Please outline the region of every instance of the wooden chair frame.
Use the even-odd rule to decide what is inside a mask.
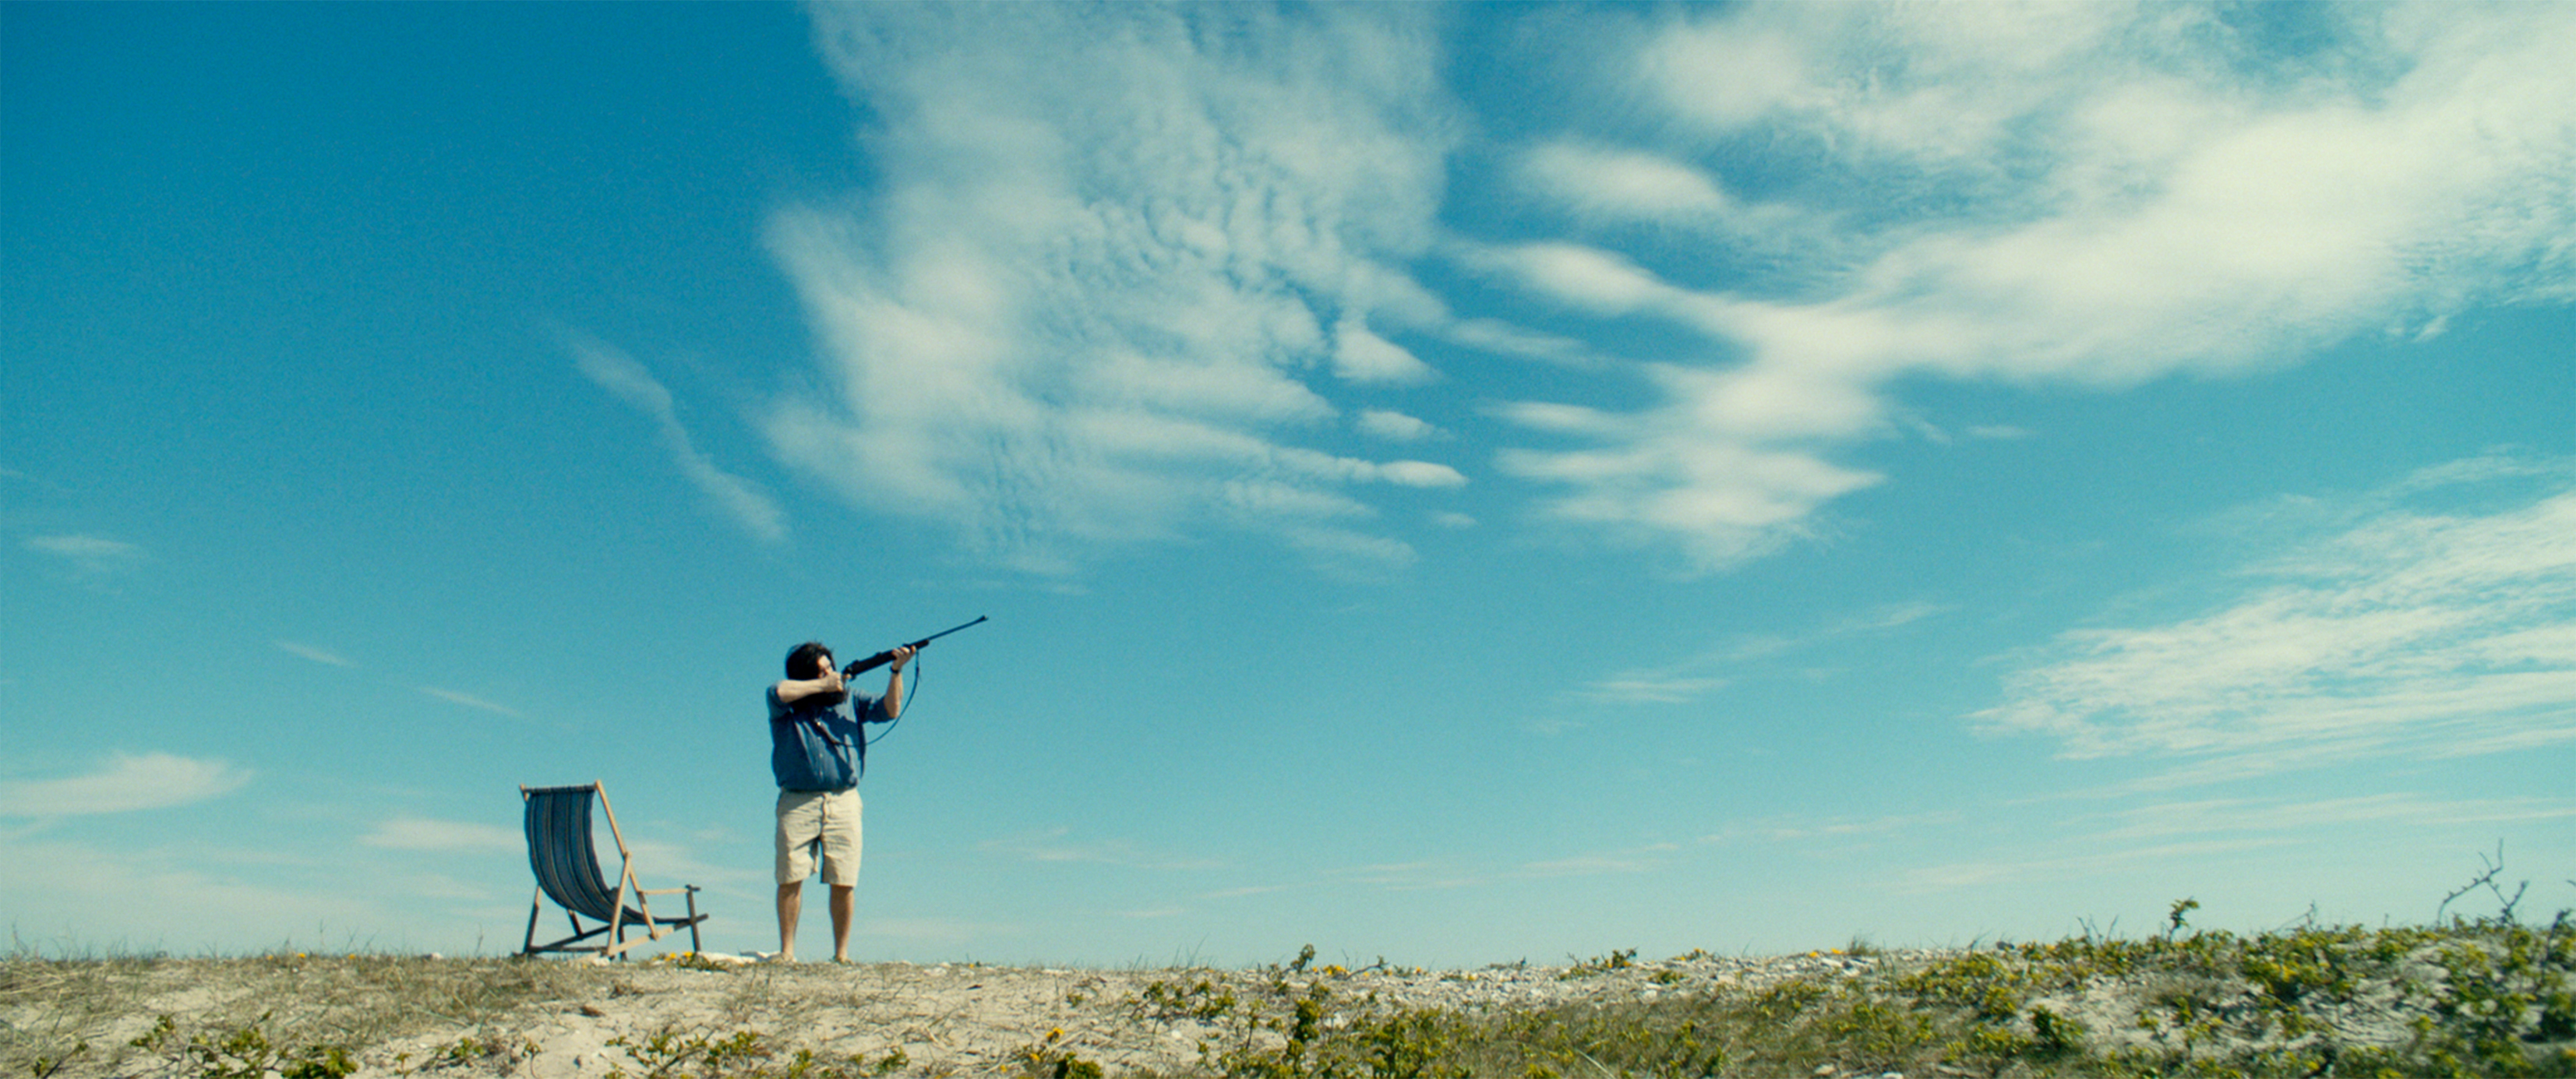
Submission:
[[[698,925],[708,917],[695,910],[696,885],[649,890],[638,887],[631,857],[600,782],[580,786],[520,788],[525,805],[524,822],[531,865],[537,884],[521,956],[552,952],[600,952],[603,958],[623,958],[627,949],[689,928],[693,953],[699,946]],[[612,890],[603,874],[593,842],[590,807],[594,801],[608,821],[621,864]],[[535,941],[537,921],[547,898],[565,910],[573,935],[542,945]],[[649,895],[684,895],[689,913],[684,916],[657,917],[649,910]],[[629,942],[623,934],[634,927],[646,930],[646,936]],[[579,943],[604,934],[606,939],[587,945]],[[584,917],[600,924],[584,928]]]

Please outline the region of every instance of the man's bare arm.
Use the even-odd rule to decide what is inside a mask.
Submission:
[[[909,647],[901,647],[894,650],[894,657],[891,662],[886,691],[882,703],[883,710],[889,721],[899,717],[903,702],[902,670],[905,664],[912,656],[915,650]]]
[[[821,676],[808,680],[781,680],[774,685],[773,690],[781,704],[790,704],[808,697],[844,691],[845,687],[843,676],[836,668],[826,665]]]

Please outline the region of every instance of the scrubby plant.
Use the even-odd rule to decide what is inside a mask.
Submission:
[[[334,1044],[311,1044],[298,1049],[280,1049],[263,1028],[274,1013],[264,1013],[255,1020],[225,1029],[201,1031],[182,1038],[174,1017],[162,1014],[151,1028],[128,1044],[161,1060],[165,1074],[203,1079],[266,1079],[273,1075],[283,1079],[342,1079],[358,1070],[346,1047]]]
[[[1014,1054],[1020,1063],[1022,1073],[1029,1079],[1103,1079],[1104,1073],[1099,1064],[1081,1058],[1067,1042],[1065,1032],[1058,1028],[1050,1031],[1040,1042],[1022,1048]]]
[[[1220,1033],[1202,1042],[1201,1073],[1261,1079],[1478,1075],[1539,1079],[1621,1075],[1760,1076],[1832,1073],[2051,1076],[2576,1076],[2576,927],[2456,921],[2443,927],[2305,926],[2253,935],[2190,929],[2183,916],[2198,907],[2177,902],[2164,933],[2140,940],[2086,937],[1899,958],[1883,956],[1855,971],[1746,987],[1705,980],[1663,995],[1472,1013],[1382,1006],[1374,995],[1335,995],[1320,976],[1300,987],[1274,967],[1269,991],[1231,998],[1194,984],[1157,995],[1157,1014],[1217,1023]],[[1654,986],[1671,965],[1641,972],[1626,949],[1576,964],[1589,977],[1623,976]]]
[[[1635,966],[1639,948],[1615,949],[1605,955],[1575,961],[1560,974],[1560,978],[1571,979],[1582,978],[1631,968]]]

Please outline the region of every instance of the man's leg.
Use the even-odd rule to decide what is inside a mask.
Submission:
[[[777,959],[782,962],[794,962],[794,945],[801,912],[801,890],[804,880],[814,872],[814,846],[823,821],[818,797],[807,793],[781,791],[777,805],[775,838],[777,901],[780,947]]]
[[[857,790],[834,792],[824,803],[824,820],[818,845],[821,849],[822,881],[830,887],[829,905],[834,937],[834,961],[848,962],[848,945],[854,910],[854,889],[858,876],[862,836],[861,821],[862,803]]]
[[[780,948],[778,958],[779,962],[793,962],[798,922],[801,916],[801,893],[802,881],[779,885],[776,902],[779,930]]]
[[[829,906],[833,929],[835,962],[845,963],[849,961],[848,944],[854,908],[854,885],[835,885],[830,887]]]

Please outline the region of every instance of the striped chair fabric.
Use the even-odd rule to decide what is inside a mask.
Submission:
[[[599,782],[578,786],[521,788],[525,805],[524,822],[531,868],[537,883],[522,953],[599,951],[606,957],[620,957],[630,946],[661,938],[684,926],[690,930],[692,951],[698,950],[698,926],[706,917],[695,910],[695,885],[645,891],[637,887],[630,856]],[[613,885],[603,873],[593,843],[592,806],[595,801],[608,819],[621,864]],[[541,946],[533,939],[544,899],[550,899],[566,912],[573,935]],[[689,910],[685,916],[656,916],[650,911],[648,895],[682,894]],[[630,943],[623,937],[629,927],[646,930],[645,938]],[[604,934],[606,939],[593,945],[579,943]],[[584,917],[601,924],[583,928]]]

